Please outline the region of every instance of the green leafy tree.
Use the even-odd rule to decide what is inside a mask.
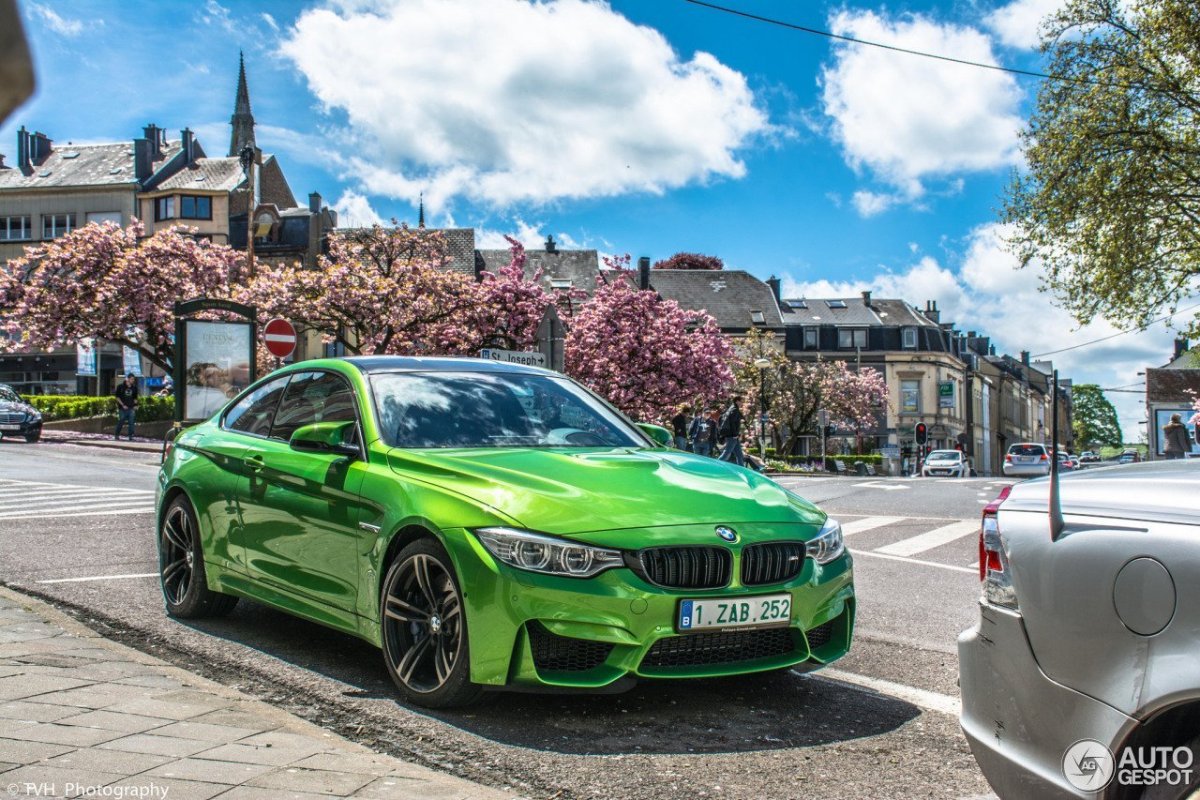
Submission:
[[[1073,417],[1073,429],[1076,447],[1095,450],[1103,446],[1118,447],[1122,444],[1122,435],[1116,410],[1099,386],[1094,384],[1079,384],[1072,389]]]
[[[1013,180],[1003,217],[1015,227],[1009,243],[1025,265],[1039,259],[1045,268],[1045,285],[1082,324],[1101,316],[1115,323],[1141,327],[1164,308],[1173,311],[1200,288],[1200,4],[1192,0],[1071,0],[1043,24],[1043,50],[1057,79],[1043,82],[1023,143],[1029,171]],[[1199,314],[1190,321],[1191,330],[1200,330]]]

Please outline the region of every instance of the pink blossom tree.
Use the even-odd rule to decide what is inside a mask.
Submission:
[[[797,362],[787,358],[773,333],[754,329],[738,344],[738,353],[733,365],[737,387],[746,397],[749,407],[757,412],[760,407],[760,386],[766,397],[773,441],[782,442],[782,453],[793,453],[802,435],[820,435],[818,416],[821,409],[828,411],[830,424],[840,428],[857,430],[874,428],[887,397],[886,383],[882,375],[873,369],[852,370],[845,362],[836,360]],[[747,425],[744,433],[749,437],[757,435],[758,425]],[[768,360],[771,366],[761,369],[754,363],[760,359]]]
[[[653,265],[653,269],[696,270],[722,270],[724,266],[723,261],[719,257],[695,253],[679,252],[667,259],[659,261]]]
[[[285,316],[302,327],[320,332],[327,342],[340,342],[350,354],[435,354],[455,349],[468,337],[461,320],[477,297],[472,277],[446,269],[451,257],[444,236],[436,231],[376,225],[372,228],[330,235],[328,255],[322,256],[315,270],[296,265],[260,268],[256,279],[237,296],[240,301],[257,306],[261,316]]]
[[[152,363],[169,372],[173,369],[174,302],[199,297],[227,298],[229,284],[238,279],[242,255],[229,248],[192,237],[185,228],[170,228],[143,239],[144,227],[136,221],[124,229],[114,223],[90,224],[50,242],[26,248],[26,254],[0,267],[0,317],[10,338],[0,338],[0,348],[12,350],[22,348],[51,349],[93,337],[131,347]]]
[[[498,347],[515,350],[533,349],[536,345],[537,330],[546,308],[556,301],[540,284],[541,270],[527,277],[524,270],[526,258],[524,248],[516,239],[506,236],[511,248],[511,262],[495,272],[483,272],[479,281],[470,285],[469,298],[458,315],[445,326],[440,338],[446,353],[477,356],[480,349],[487,347]]]
[[[629,263],[627,257],[606,263],[617,271],[605,282],[599,279],[596,291],[573,316],[566,339],[565,372],[603,396],[635,420],[654,421],[667,419],[681,403],[724,396],[733,381],[729,364],[734,353],[728,339],[721,334],[714,319],[706,313],[686,311],[673,301],[660,299],[656,292],[636,290],[627,272],[619,268]]]

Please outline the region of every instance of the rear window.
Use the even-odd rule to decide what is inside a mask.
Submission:
[[[1039,456],[1047,454],[1044,446],[1037,444],[1016,444],[1009,447],[1009,455],[1018,455],[1029,456],[1034,455]]]

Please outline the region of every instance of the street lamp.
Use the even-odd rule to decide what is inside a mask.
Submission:
[[[247,205],[247,259],[246,263],[248,277],[252,279],[256,276],[256,270],[254,250],[255,218],[257,200],[255,188],[255,179],[254,170],[257,154],[254,147],[248,144],[239,152],[238,157],[243,170],[247,177],[247,190],[249,194]]]
[[[765,378],[766,370],[772,366],[771,360],[763,357],[759,357],[752,364],[759,369],[760,375],[760,412],[759,423],[760,433],[759,437],[760,447],[760,456],[763,460],[765,465],[766,457],[765,453],[766,445],[766,432],[765,427],[767,419],[767,402],[765,392]]]

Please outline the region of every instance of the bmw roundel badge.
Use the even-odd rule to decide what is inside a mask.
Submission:
[[[715,531],[718,536],[727,542],[732,543],[737,541],[738,537],[737,533],[731,528],[724,526],[717,526]]]

